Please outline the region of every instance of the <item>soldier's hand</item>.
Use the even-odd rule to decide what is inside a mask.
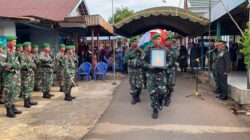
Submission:
[[[9,64],[6,64],[4,68],[5,71],[10,71],[11,67]]]
[[[31,66],[32,68],[36,68],[37,67],[35,63],[31,63]]]

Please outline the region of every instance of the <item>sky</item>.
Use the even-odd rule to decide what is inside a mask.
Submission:
[[[114,2],[114,7],[116,8],[123,7],[127,7],[131,10],[138,11],[154,7],[167,6],[171,6],[180,7],[178,6],[183,7],[184,3],[183,5],[184,0],[165,0],[167,2],[165,3],[164,4],[163,0],[113,0]],[[99,14],[100,15],[107,21],[108,21],[108,18],[112,16],[112,0],[85,0],[86,3],[89,11],[91,15]]]

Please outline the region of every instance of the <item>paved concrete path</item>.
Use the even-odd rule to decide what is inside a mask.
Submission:
[[[110,105],[93,130],[82,139],[86,140],[141,140],[213,140],[250,140],[250,129],[243,124],[237,117],[230,112],[222,102],[215,98],[215,95],[209,94],[203,90],[205,101],[203,101],[196,97],[187,98],[184,96],[194,93],[195,83],[193,79],[189,79],[182,76],[178,76],[177,83],[171,106],[160,111],[159,117],[156,121],[151,118],[152,110],[150,106],[150,102],[148,92],[144,90],[141,97],[143,102],[135,105],[130,105],[131,98],[129,94],[129,85],[128,80],[124,80],[123,82],[117,90],[117,92]]]

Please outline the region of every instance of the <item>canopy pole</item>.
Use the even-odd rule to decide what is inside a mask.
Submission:
[[[100,50],[99,52],[100,48],[100,33],[98,29],[97,43],[98,44],[97,47],[97,61],[100,62],[100,57],[99,59],[100,54],[99,56],[100,52],[99,54]]]
[[[94,54],[93,56],[94,50],[94,29],[92,27],[91,36],[91,40],[92,42],[91,43],[92,55],[91,54],[92,58],[92,66],[94,63]]]

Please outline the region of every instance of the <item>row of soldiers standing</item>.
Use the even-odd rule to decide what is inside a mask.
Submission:
[[[176,79],[175,75],[176,65],[176,39],[173,39],[172,36],[168,36],[165,38],[166,46],[161,46],[161,38],[162,40],[161,34],[157,33],[153,35],[151,42],[146,43],[142,46],[138,47],[137,44],[138,42],[136,37],[132,37],[130,40],[130,50],[126,53],[125,58],[125,62],[128,65],[129,81],[131,87],[130,94],[132,95],[132,99],[131,104],[135,104],[140,102],[140,96],[143,84],[144,82],[144,86],[147,86],[151,102],[151,106],[153,109],[152,118],[157,120],[158,116],[158,110],[162,110],[164,104],[167,108],[171,102],[171,95],[174,90],[175,83]],[[157,49],[166,51],[166,65],[162,68],[158,68],[152,67],[151,62],[151,53],[152,49]]]
[[[38,91],[42,90],[43,94],[43,98],[49,99],[54,95],[50,93],[53,82],[53,68],[56,64],[52,56],[50,47],[50,43],[43,43],[41,47],[42,47],[43,51],[39,53],[38,45],[32,45],[31,42],[25,42],[22,44],[16,44],[17,36],[6,36],[7,42],[8,42],[6,48],[0,41],[0,98],[1,104],[4,104],[6,108],[6,113],[7,117],[14,118],[17,114],[21,114],[23,111],[18,110],[15,104],[19,97],[22,97],[24,101],[24,108],[31,108],[32,105],[37,105],[38,103],[32,100],[31,94],[34,90]],[[74,51],[76,46],[72,45],[66,46],[62,43],[60,46],[60,51],[57,55],[56,60],[59,64],[59,72],[61,77],[60,86],[61,86],[60,91],[65,93],[65,101],[71,101],[76,98],[71,95],[71,90],[74,84],[73,78],[75,77],[76,59]],[[65,52],[65,47],[66,49],[66,55]]]

